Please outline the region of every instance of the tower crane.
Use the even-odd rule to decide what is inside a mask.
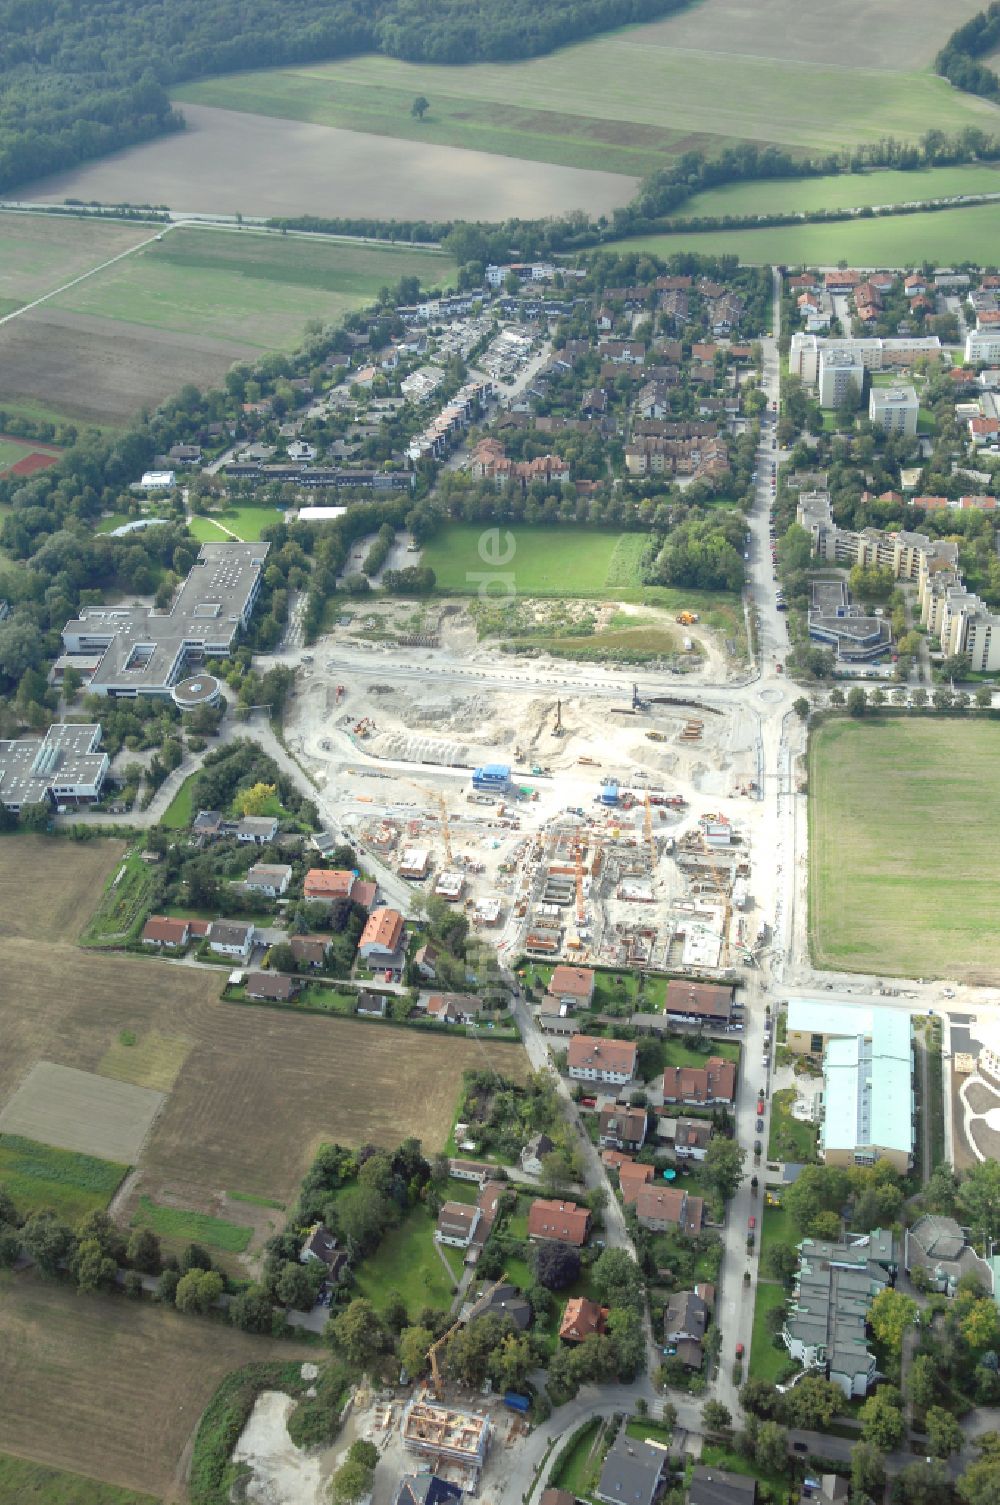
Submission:
[[[431,1365],[431,1384],[437,1399],[441,1401],[443,1394],[443,1382],[438,1361],[438,1353],[452,1335],[464,1326],[465,1320],[461,1315],[430,1348],[427,1355]],[[506,1279],[505,1272],[489,1286],[472,1309],[472,1313],[502,1285]]]
[[[655,878],[657,858],[655,840],[653,832],[651,796],[647,791],[645,797],[644,832],[648,850],[651,867],[651,877]]]
[[[437,797],[441,820],[445,852],[449,866],[453,866],[453,858],[446,802],[442,793],[438,793]]]

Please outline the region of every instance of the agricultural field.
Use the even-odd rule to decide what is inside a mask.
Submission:
[[[0,1029],[6,1046],[0,1057],[0,1112],[23,1085],[51,1077],[38,1063],[50,1063],[62,1078],[83,1088],[76,1111],[69,1102],[50,1106],[47,1118],[67,1132],[110,1135],[129,1123],[115,1108],[125,1098],[159,1107],[137,1157],[118,1155],[137,1167],[121,1194],[120,1218],[126,1223],[147,1198],[160,1210],[199,1214],[253,1230],[252,1252],[280,1223],[272,1204],[292,1205],[302,1176],[321,1142],[395,1144],[412,1133],[433,1153],[447,1141],[463,1070],[488,1057],[510,1076],[523,1072],[525,1059],[519,1045],[488,1045],[458,1037],[439,1038],[363,1021],[222,1003],[223,970],[177,967],[156,958],[78,948],[72,942],[86,922],[85,908],[120,863],[121,843],[73,843],[56,839],[9,837],[0,842],[0,900],[6,900],[5,933],[0,939]],[[34,900],[47,882],[58,924]],[[31,1137],[44,1138],[45,1123],[37,1121]],[[227,1186],[243,1195],[230,1202]]]
[[[737,256],[744,264],[770,264],[835,266],[841,259],[856,267],[909,267],[927,260],[942,263],[969,261],[992,265],[1000,242],[1000,202],[983,205],[878,218],[753,229],[650,235],[608,242],[605,249],[620,251],[646,251],[665,259],[679,252]]]
[[[426,286],[448,279],[455,265],[441,253],[262,233],[182,227],[127,259],[55,298],[51,306],[67,311],[180,334],[237,341],[258,351],[293,348],[301,342],[306,321],[336,322],[347,310],[374,299],[383,286],[395,284],[403,276],[417,276]]]
[[[534,596],[594,596],[621,589],[627,592],[641,589],[640,565],[648,540],[647,534],[606,532],[576,527],[540,527],[501,529],[498,549],[504,556],[511,551],[507,538],[514,539],[510,562],[496,568],[483,562],[491,557],[489,544],[481,551],[484,529],[475,525],[456,524],[445,527],[423,547],[421,562],[435,570],[438,590],[443,593],[474,594],[493,576],[494,584],[485,586],[495,598]],[[509,581],[513,589],[499,583]]]
[[[313,214],[329,217],[374,215],[387,219],[423,220],[533,218],[585,207],[598,214],[625,203],[633,194],[637,179],[604,169],[598,160],[581,167],[557,166],[547,159],[513,173],[493,150],[466,150],[425,139],[407,141],[385,134],[348,130],[257,112],[251,100],[229,110],[193,103],[183,107],[187,128],[24,187],[33,202],[59,203],[69,196],[115,203],[149,194],[177,211],[267,216]],[[401,135],[409,134],[412,85],[401,120]]]
[[[88,1212],[106,1208],[127,1170],[126,1165],[60,1149],[11,1134],[0,1133],[0,1182],[7,1190],[21,1214],[29,1214],[44,1208],[52,1208],[65,1220],[75,1223]]]
[[[404,275],[418,275],[431,284],[452,274],[453,262],[434,252],[272,235],[187,228],[164,231],[162,240],[150,239],[150,229],[37,215],[0,215],[0,289],[15,305],[50,293],[55,295],[0,328],[0,409],[30,417],[110,428],[122,425],[143,406],[153,407],[189,381],[201,386],[219,383],[233,362],[300,344],[307,320],[334,321]],[[143,248],[104,269],[106,260],[145,242]],[[96,273],[68,288],[66,283],[92,269]],[[29,445],[13,460],[24,463],[34,447]],[[44,250],[48,235],[54,240],[51,254]]]
[[[995,893],[1000,872],[992,804],[1000,731],[991,720],[837,720],[823,726],[811,737],[809,755],[809,929],[813,961],[817,966],[894,976],[937,976],[992,984],[1000,975],[1000,955],[995,922]]]
[[[264,1339],[154,1305],[95,1295],[81,1298],[72,1287],[46,1283],[27,1274],[4,1274],[0,1288],[0,1386],[5,1400],[0,1412],[0,1448],[50,1468],[76,1470],[87,1476],[78,1492],[68,1483],[64,1493],[43,1493],[37,1499],[76,1505],[145,1505],[132,1496],[97,1491],[88,1480],[101,1480],[122,1490],[179,1498],[185,1450],[203,1408],[224,1375],[245,1363],[278,1357],[285,1361],[311,1357],[308,1349]],[[0,1459],[0,1495],[4,1479],[4,1460]],[[2,1498],[32,1499],[30,1493]]]
[[[759,214],[810,212],[904,203],[942,197],[1000,192],[1000,167],[982,164],[939,167],[917,171],[883,170],[800,179],[775,179],[725,185],[694,196],[677,211],[679,215],[695,217],[749,216]]]
[[[820,13],[804,17],[800,0],[773,0],[763,24],[759,10],[739,0],[705,0],[677,16],[601,36],[525,62],[453,66],[412,64],[377,55],[200,81],[175,90],[175,100],[369,133],[402,137],[536,160],[642,175],[664,157],[694,148],[714,150],[737,139],[773,142],[806,152],[876,140],[885,135],[916,139],[932,126],[954,131],[969,123],[990,130],[1000,119],[997,107],[957,92],[927,67],[957,20],[954,4],[945,15],[929,0],[908,8],[914,24],[903,39],[889,14],[877,18],[858,0],[835,0]],[[408,107],[417,93],[431,101],[423,122],[413,122]],[[975,0],[959,0],[959,8],[975,11]],[[836,37],[836,63],[831,63],[831,37]],[[433,218],[437,208],[429,202],[423,212]]]
[[[0,1134],[19,1135],[86,1156],[132,1163],[137,1159],[150,1128],[164,1101],[163,1094],[145,1087],[42,1060],[35,1063],[0,1111]]]
[[[53,1469],[24,1459],[0,1454],[0,1501],[42,1502],[46,1505],[158,1505],[154,1498],[144,1493],[121,1489],[77,1474]]]

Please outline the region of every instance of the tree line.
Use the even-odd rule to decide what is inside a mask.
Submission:
[[[1000,102],[1000,78],[996,72],[978,59],[991,53],[1000,45],[1000,0],[994,0],[987,8],[977,14],[953,33],[935,60],[935,70],[956,87]]]

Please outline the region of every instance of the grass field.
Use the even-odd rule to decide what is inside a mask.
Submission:
[[[0,212],[0,296],[16,307],[36,298],[150,237],[155,231],[150,225],[108,222],[89,217],[74,218],[58,215],[32,215],[14,212]]]
[[[21,1214],[29,1214],[44,1208],[52,1208],[68,1222],[75,1223],[89,1211],[106,1208],[127,1170],[128,1166],[56,1148],[18,1136],[0,1133],[0,1182],[7,1190]]]
[[[190,1212],[184,1209],[160,1206],[143,1195],[132,1217],[132,1225],[151,1228],[158,1235],[185,1243],[196,1242],[218,1250],[237,1253],[246,1249],[252,1238],[253,1228],[208,1215]]]
[[[773,1094],[768,1149],[768,1158],[797,1163],[812,1163],[816,1161],[817,1130],[814,1125],[800,1121],[792,1116],[790,1109],[797,1096],[796,1089],[792,1087],[779,1090]]]
[[[194,816],[193,803],[193,788],[196,775],[192,774],[185,779],[160,819],[160,824],[168,829],[176,830],[185,829],[190,825]]]
[[[1000,203],[879,218],[756,229],[644,236],[607,243],[606,249],[622,251],[646,251],[664,258],[683,251],[711,255],[732,254],[746,264],[834,265],[841,259],[858,266],[907,267],[927,260],[940,262],[969,261],[991,264],[996,258],[1000,235]]]
[[[423,1307],[429,1305],[445,1311],[450,1306],[456,1277],[450,1279],[434,1244],[434,1224],[423,1205],[409,1209],[398,1227],[385,1237],[374,1255],[358,1262],[355,1269],[356,1283],[360,1292],[379,1309],[384,1308],[390,1297],[399,1294],[406,1302],[410,1317],[415,1319]]]
[[[421,562],[435,570],[440,593],[467,594],[479,592],[481,583],[495,595],[538,596],[596,596],[619,590],[629,593],[642,589],[638,566],[649,535],[597,531],[576,527],[541,527],[502,529],[496,544],[496,529],[485,530],[475,525],[457,524],[443,529],[424,547]],[[490,566],[483,561],[510,554],[510,561],[501,567]],[[493,542],[480,545],[487,533]],[[501,583],[509,580],[514,592]]]
[[[931,125],[951,130],[998,120],[996,109],[955,90],[920,64],[900,70],[890,45],[881,58],[870,48],[844,66],[839,44],[836,63],[830,63],[829,36],[838,31],[829,11],[846,11],[843,40],[864,31],[854,0],[835,0],[825,13],[827,46],[819,51],[794,48],[803,17],[795,0],[782,0],[769,8],[766,30],[758,24],[734,42],[726,30],[731,17],[746,21],[747,7],[736,0],[705,0],[693,26],[685,15],[601,36],[528,61],[455,67],[405,63],[377,55],[202,81],[174,91],[176,99],[380,134],[424,139],[516,156],[624,172],[648,171],[649,158],[746,138],[807,150],[846,146],[888,135],[916,139]],[[421,93],[431,105],[422,125],[411,120],[408,105]],[[940,19],[930,26],[940,45],[948,29]]]
[[[244,542],[255,542],[260,540],[262,529],[275,524],[283,518],[285,509],[260,506],[244,506],[240,507],[230,507],[209,517],[194,515],[188,525],[188,531],[200,542],[228,541],[234,538]]]
[[[812,736],[809,754],[809,931],[815,965],[896,976],[930,975],[993,983],[1000,974],[1000,951],[995,920],[995,892],[1000,874],[993,795],[1000,731],[990,720],[833,721]]]
[[[5,471],[32,452],[34,447],[30,442],[21,443],[11,440],[1,439],[0,444],[0,472]]]
[[[182,1465],[185,1449],[205,1405],[224,1375],[246,1363],[277,1358],[285,1362],[312,1356],[309,1349],[241,1333],[221,1324],[184,1316],[158,1305],[93,1295],[83,1298],[70,1286],[47,1283],[23,1274],[3,1276],[0,1290],[0,1449],[57,1469],[69,1469],[122,1488],[177,1500],[185,1499]],[[86,1494],[42,1495],[41,1499],[86,1505],[124,1505],[116,1497]]]
[[[185,334],[230,339],[263,350],[292,348],[301,342],[305,323],[312,319],[333,323],[346,311],[373,298],[381,288],[413,274],[430,286],[448,278],[455,268],[451,261],[439,253],[255,233],[182,228],[58,297],[53,306],[67,311]]]
[[[158,1505],[153,1496],[123,1489],[75,1474],[46,1467],[28,1460],[0,1454],[0,1502],[17,1502],[21,1505],[90,1505]]]
[[[790,1359],[786,1349],[776,1347],[766,1325],[767,1314],[776,1308],[783,1306],[786,1300],[786,1292],[780,1284],[760,1279],[756,1289],[749,1372],[755,1378],[761,1378],[773,1383]]]
[[[960,194],[980,194],[1000,191],[1000,168],[994,165],[963,165],[912,171],[883,170],[803,179],[775,179],[726,185],[694,196],[677,213],[684,216],[740,216],[767,213],[790,213],[895,204]]]

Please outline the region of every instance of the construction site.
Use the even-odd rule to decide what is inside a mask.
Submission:
[[[590,666],[572,672],[566,665],[481,665],[478,653],[334,638],[304,657],[285,729],[289,748],[310,775],[341,832],[381,879],[393,878],[393,903],[423,893],[460,906],[502,955],[697,972],[751,965],[764,928],[753,903],[752,836],[759,799],[759,719],[739,701],[721,707],[689,685],[652,687]]]

